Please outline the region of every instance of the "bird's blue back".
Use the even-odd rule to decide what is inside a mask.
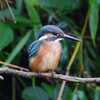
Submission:
[[[29,45],[29,46],[27,50],[29,57],[33,57],[37,55],[39,49],[43,42],[44,41],[38,40],[33,42]]]

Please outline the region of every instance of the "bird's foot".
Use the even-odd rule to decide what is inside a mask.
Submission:
[[[41,72],[38,72],[38,78],[43,78],[43,75],[42,77]]]
[[[56,72],[55,71],[51,71],[51,76],[54,80],[54,78]]]

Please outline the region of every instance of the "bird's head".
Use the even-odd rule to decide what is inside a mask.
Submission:
[[[62,38],[66,39],[70,39],[73,40],[80,41],[80,39],[76,37],[71,35],[65,34],[63,30],[62,30],[58,27],[54,25],[45,25],[45,26],[41,28],[39,33],[38,34],[38,39],[42,40],[40,39],[44,40],[42,39],[47,39],[52,37],[56,37],[56,39],[62,39],[60,38],[64,39]]]

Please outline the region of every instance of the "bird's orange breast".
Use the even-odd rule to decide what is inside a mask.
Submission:
[[[44,41],[37,54],[35,57],[31,57],[30,59],[30,63],[31,69],[32,71],[41,72],[52,70],[55,70],[56,69],[60,59],[61,51],[61,46],[59,42],[57,41]]]

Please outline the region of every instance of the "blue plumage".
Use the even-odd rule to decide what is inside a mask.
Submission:
[[[29,45],[29,46],[27,50],[29,57],[33,57],[32,56],[34,57],[37,53],[40,47],[41,45],[42,47],[43,40],[38,40],[33,42]],[[49,38],[48,37],[48,41],[53,41],[57,39],[58,38],[54,36]]]
[[[27,51],[29,55],[29,57],[36,56],[36,54],[37,54],[40,47],[43,41],[39,40],[32,42],[29,46],[27,50]]]
[[[45,34],[47,33],[58,34],[56,33],[60,34],[60,33],[64,34],[64,32],[58,27],[54,25],[47,25],[43,27],[42,27],[39,33],[38,34],[38,38],[39,38]]]

